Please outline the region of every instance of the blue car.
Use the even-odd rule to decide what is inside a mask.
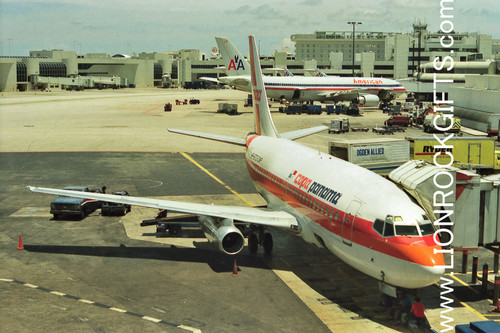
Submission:
[[[57,219],[61,216],[76,216],[82,219],[86,216],[102,206],[102,202],[97,200],[89,199],[74,198],[70,197],[61,196],[51,202],[50,207],[50,213],[54,215],[54,219]],[[65,190],[69,190],[87,192],[92,192],[103,193],[100,189],[91,190],[87,187],[82,187],[72,186],[70,187],[64,187]]]

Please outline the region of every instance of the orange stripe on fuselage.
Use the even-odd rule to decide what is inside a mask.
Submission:
[[[342,236],[342,222],[345,212],[328,203],[322,201],[273,174],[251,161],[247,160],[247,166],[250,176],[256,183],[325,229],[339,236]],[[407,236],[383,237],[373,230],[373,221],[367,220],[357,217],[354,222],[352,234],[352,242],[378,252],[397,258],[417,264],[430,267],[438,265],[444,265],[444,256],[434,254],[434,250],[439,250],[441,247],[435,244],[432,235],[420,237],[416,236]],[[307,204],[299,197],[305,198],[314,205],[315,204],[316,209]],[[330,212],[333,208],[333,213],[328,215],[324,212]],[[287,184],[283,187],[281,184]],[[298,197],[295,193],[299,193]]]

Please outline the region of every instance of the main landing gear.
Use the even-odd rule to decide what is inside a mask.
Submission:
[[[268,232],[265,231],[265,227],[261,226],[256,227],[252,226],[249,234],[248,235],[248,246],[250,253],[254,254],[257,252],[259,244],[263,246],[264,252],[267,255],[271,254],[273,247],[273,242],[272,235]]]

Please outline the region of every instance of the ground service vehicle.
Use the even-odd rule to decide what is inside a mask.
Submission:
[[[425,116],[423,124],[423,128],[424,132],[429,133],[442,132],[437,129],[435,125],[439,126],[441,128],[447,128],[452,124],[452,119],[443,117],[442,113],[430,113]],[[450,129],[445,132],[452,133],[459,133],[461,129],[461,120],[457,117],[453,117],[453,124]]]
[[[131,211],[131,206],[126,204],[120,203],[106,202],[102,202],[101,214],[106,216],[113,215],[118,215],[122,216]],[[126,191],[120,191],[113,193],[114,195],[129,196],[129,193]]]
[[[384,125],[387,126],[404,126],[406,127],[410,125],[411,123],[411,118],[407,116],[397,115],[393,116],[392,116],[384,122]]]
[[[338,134],[348,132],[350,127],[348,118],[344,118],[342,119],[332,119],[330,123],[330,126],[328,130],[328,133],[333,133]]]
[[[385,138],[375,139],[352,140],[337,140],[330,142],[329,153],[334,156],[366,168],[374,172],[385,175],[409,160],[409,141],[402,139],[397,139]]]
[[[407,137],[406,139],[410,141],[410,159],[419,160],[424,160],[434,165],[434,155],[438,153],[436,160],[440,165],[447,165],[451,160],[451,155],[453,155],[453,166],[460,168],[480,169],[486,172],[496,170],[500,170],[499,157],[500,152],[495,151],[495,141],[493,138],[481,137],[452,137],[443,143],[453,146],[452,148],[439,148],[434,146],[442,145],[433,137]],[[439,136],[442,141],[448,136]]]
[[[60,196],[50,203],[50,213],[54,215],[54,219],[58,219],[59,217],[64,215],[69,216],[76,216],[82,219],[87,215],[92,212],[99,208],[101,208],[102,202],[98,200],[69,197],[64,196]],[[101,190],[91,190],[87,187],[70,186],[68,187],[64,187],[65,190],[69,190],[87,192],[101,193]]]

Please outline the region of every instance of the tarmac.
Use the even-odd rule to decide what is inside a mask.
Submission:
[[[258,205],[263,204],[247,174],[241,147],[168,133],[165,128],[177,128],[244,137],[252,130],[252,110],[243,106],[247,93],[230,90],[189,90],[156,88],[71,92],[60,91],[42,92],[4,93],[0,99],[0,194],[0,291],[2,295],[0,323],[1,331],[34,332],[51,331],[128,332],[144,331],[187,332],[406,332],[419,331],[396,324],[387,318],[389,309],[379,304],[380,294],[375,280],[355,270],[325,250],[305,243],[292,235],[273,230],[274,248],[272,256],[252,255],[245,249],[235,257],[239,268],[238,277],[233,277],[234,259],[215,250],[196,228],[183,231],[181,237],[158,237],[154,226],[140,227],[139,222],[155,216],[156,210],[135,207],[124,217],[101,216],[98,210],[84,219],[53,220],[48,206],[55,197],[28,192],[25,186],[32,185],[60,188],[67,185],[107,186],[108,191],[126,190],[132,195],[217,204]],[[470,285],[470,274],[445,275],[453,281],[453,310],[443,314],[453,319],[450,325],[500,317],[488,312],[492,307],[490,300],[482,294],[478,284]],[[272,103],[273,118],[279,132],[328,124],[331,118],[346,117],[342,115],[287,115],[278,112],[278,103]],[[417,291],[427,309],[426,316],[437,331],[443,329],[442,289],[435,285]],[[376,108],[366,108],[362,117],[350,117],[351,127],[381,127],[387,116]],[[325,132],[298,140],[305,144],[327,153],[329,141],[340,136]],[[237,103],[240,114],[234,116],[216,113],[218,103]],[[376,138],[381,136],[370,131],[342,134],[342,138]],[[483,249],[473,253],[479,255],[480,267],[487,261],[492,269],[493,254]],[[200,105],[175,105],[175,100],[200,98]],[[422,131],[410,127],[405,133],[397,133],[390,137],[418,136]],[[455,272],[461,269],[459,253],[454,256]],[[172,112],[164,112],[163,107],[166,102],[174,103]],[[24,250],[17,250],[21,234]]]

